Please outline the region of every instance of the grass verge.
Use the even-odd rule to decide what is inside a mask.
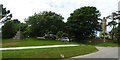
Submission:
[[[5,59],[3,58],[17,58],[15,59],[19,58],[23,58],[21,59],[26,58],[35,58],[42,59],[42,58],[46,59],[47,57],[48,60],[52,58],[57,59],[61,59],[60,54],[64,54],[65,58],[68,58],[80,55],[88,54],[89,53],[95,52],[98,50],[93,46],[88,45],[84,45],[82,46],[70,47],[66,47],[52,48],[39,49],[35,49],[21,50],[10,50],[2,51],[2,56],[3,60]]]
[[[2,42],[2,47],[17,47],[30,46],[39,46],[52,45],[58,45],[71,44],[76,44],[78,43],[70,42],[64,42],[55,40],[51,40],[43,39],[45,40],[32,38],[28,38],[24,40],[19,40],[7,39],[3,39]]]
[[[99,43],[88,43],[88,45],[98,46],[109,47],[116,47],[120,46],[118,43],[108,42],[101,42]]]

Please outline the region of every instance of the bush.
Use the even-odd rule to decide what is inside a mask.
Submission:
[[[58,31],[57,34],[56,34],[58,38],[61,38],[63,34],[63,32],[62,31]]]

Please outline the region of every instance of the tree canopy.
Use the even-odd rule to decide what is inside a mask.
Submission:
[[[13,38],[18,30],[19,29],[19,25],[20,21],[17,20],[19,19],[15,19],[13,20],[7,21],[4,25],[3,27],[2,25],[2,38]]]
[[[64,24],[63,20],[64,18],[60,15],[54,12],[48,11],[45,11],[41,12],[37,14],[35,13],[34,15],[29,17],[26,22],[29,26],[30,24],[30,29],[31,31],[30,36],[34,37],[38,36],[42,36],[46,33],[49,33],[50,32],[55,34],[59,31],[63,30],[65,24]]]
[[[80,40],[85,40],[85,38],[89,38],[90,36],[94,36],[94,33],[99,30],[100,30],[100,23],[98,21],[99,18],[98,18],[100,15],[99,9],[98,11],[96,7],[92,7],[88,6],[87,7],[83,7],[75,10],[74,12],[70,14],[70,16],[67,21],[67,26],[69,30],[69,34],[77,40],[79,41]]]
[[[2,14],[2,16],[0,16],[0,21],[1,19],[0,23],[4,23],[9,20],[11,20],[12,16],[12,13],[11,15],[10,10],[5,10],[7,9],[2,7],[4,6],[1,4],[0,3],[0,7]]]

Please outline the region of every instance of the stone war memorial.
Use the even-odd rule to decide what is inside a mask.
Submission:
[[[23,34],[19,31],[17,31],[16,35],[12,38],[16,40],[20,40],[24,39],[24,38]]]
[[[101,23],[102,30],[100,36],[101,37],[103,38],[103,42],[106,42],[106,36],[107,38],[109,34],[106,32],[107,28],[106,30],[107,24],[106,23],[107,21],[105,17],[104,16],[101,22],[102,24]]]
[[[102,31],[103,33],[106,32],[106,21],[105,17],[103,17],[102,22]]]

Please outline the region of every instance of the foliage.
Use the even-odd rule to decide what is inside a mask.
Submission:
[[[56,35],[57,35],[58,38],[61,38],[63,33],[62,31],[58,31]]]
[[[3,27],[2,25],[2,38],[13,38],[14,37],[16,33],[19,28],[19,23],[21,22],[17,20],[19,19],[13,19],[15,20],[11,20],[5,23]]]
[[[63,37],[68,37],[68,34],[67,33],[63,33],[62,36]]]
[[[80,41],[81,40],[85,40],[86,38],[90,38],[88,37],[97,31],[100,30],[100,25],[98,21],[99,18],[98,17],[100,16],[100,12],[98,11],[96,7],[92,7],[88,6],[89,7],[84,7],[77,9],[72,13],[71,14],[69,18],[68,17],[67,26],[68,30],[69,28],[69,33],[71,36],[72,37],[76,38],[76,40]]]
[[[109,38],[109,34],[106,32],[103,33],[102,31],[100,34],[100,38],[105,38],[103,37],[108,38]]]
[[[26,37],[29,35],[29,29],[27,24],[25,23],[21,23],[19,25],[19,29],[20,29],[22,36],[23,34],[25,38]]]
[[[118,25],[117,20],[120,20],[120,17],[118,13],[116,12],[114,12],[109,16],[105,18],[112,19],[112,21],[108,22],[108,26],[112,27],[112,29],[110,33],[112,41],[114,38],[114,34],[118,34],[116,33],[118,28],[115,27]]]
[[[15,20],[11,20],[5,23],[2,27],[2,34],[3,36],[1,37],[6,38],[13,38],[17,32],[18,31],[20,31],[23,36],[26,37],[27,37],[29,33],[29,29],[27,24],[25,23],[19,23],[21,22],[17,20],[19,19],[13,19]]]
[[[12,14],[10,14],[10,10],[5,10],[7,9],[2,7],[4,6],[1,4],[2,8],[2,17],[0,17],[0,20],[2,20],[0,23],[4,23],[8,21],[9,20],[11,20],[12,16]],[[3,20],[3,18],[4,18],[4,19]]]
[[[48,11],[44,11],[41,13],[36,14],[36,13],[32,16],[31,16],[27,19],[29,20],[25,22],[29,25],[31,25],[30,28],[31,33],[30,34],[31,37],[42,36],[46,33],[51,32],[55,34],[59,31],[62,31],[64,29],[64,25],[65,25],[63,21],[62,22],[63,18],[61,15],[55,13],[55,12]]]
[[[56,35],[57,35],[58,38],[64,37],[68,37],[68,34],[61,31],[58,31]]]
[[[120,43],[120,21],[117,28],[117,30],[116,37],[119,43]]]
[[[116,42],[120,42],[120,22],[118,25],[118,27],[117,27],[113,29],[112,29],[110,33],[112,33],[109,35],[113,35],[113,41]]]

